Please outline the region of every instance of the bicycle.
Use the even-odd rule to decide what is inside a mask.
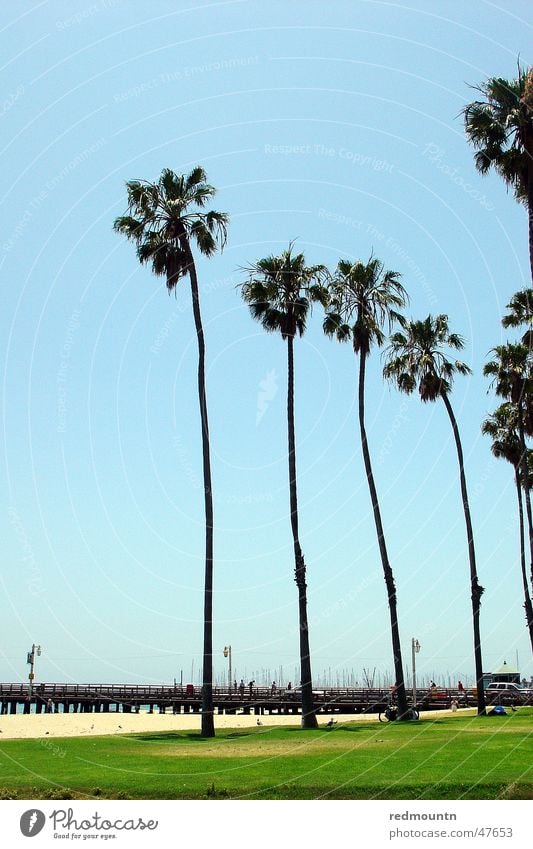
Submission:
[[[388,705],[384,710],[379,712],[379,722],[392,722],[398,720],[398,707],[395,705]],[[408,707],[405,719],[408,721],[419,721],[419,711],[414,707]]]

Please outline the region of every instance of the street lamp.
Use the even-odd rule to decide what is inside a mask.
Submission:
[[[417,692],[416,691],[416,655],[420,650],[421,646],[418,640],[412,637],[412,662],[413,678],[412,682],[413,698],[413,707],[417,706],[416,705]]]
[[[31,699],[32,695],[32,691],[34,676],[35,656],[41,656],[41,646],[39,645],[32,644],[32,649],[27,655],[27,662],[30,666],[29,681],[29,698]]]
[[[232,649],[230,645],[224,647],[224,657],[227,657],[229,662],[229,684],[228,688],[229,694],[231,694],[232,688]]]

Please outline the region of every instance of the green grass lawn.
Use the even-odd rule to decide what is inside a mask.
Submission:
[[[353,723],[309,732],[287,727],[219,731],[213,740],[203,740],[194,732],[145,733],[103,737],[5,741],[0,744],[0,798],[85,798],[196,799],[215,798],[282,799],[456,799],[533,799],[533,708],[524,708],[505,717],[437,717],[414,723]]]

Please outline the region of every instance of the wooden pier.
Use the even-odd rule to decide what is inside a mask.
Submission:
[[[18,683],[0,683],[0,714],[31,713],[33,708],[36,713],[52,712],[112,712],[135,713],[143,708],[151,712],[181,714],[201,712],[201,688],[190,685],[182,686],[114,684],[35,683],[30,694],[29,685]],[[255,687],[246,687],[244,692],[219,688],[213,690],[214,711],[219,714],[298,714],[302,708],[299,692],[282,688]],[[381,689],[330,688],[314,690],[314,703],[317,714],[339,714],[380,713],[388,703],[391,692]],[[458,695],[456,690],[439,689],[432,693],[422,690],[417,693],[417,707],[422,710],[447,709]],[[458,701],[461,706],[474,705],[475,701],[470,693]]]

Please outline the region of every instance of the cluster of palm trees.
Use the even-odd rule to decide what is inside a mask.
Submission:
[[[507,460],[513,468],[518,503],[521,573],[524,595],[525,618],[533,651],[533,610],[530,583],[533,587],[533,532],[530,494],[533,455],[526,438],[533,436],[532,330],[533,314],[533,289],[519,290],[510,300],[501,324],[506,328],[521,328],[523,332],[520,340],[495,347],[490,353],[493,358],[484,366],[484,374],[492,379],[492,387],[503,402],[482,424],[482,432],[491,437],[493,455]],[[512,190],[517,201],[526,207],[528,214],[529,253],[531,277],[533,284],[533,69],[522,69],[519,64],[517,79],[491,78],[476,88],[482,97],[467,105],[463,111],[467,138],[475,150],[475,166],[484,175],[492,169],[502,177],[507,187]],[[530,577],[527,573],[523,503],[525,502],[529,541]]]
[[[294,551],[294,577],[298,592],[301,680],[302,728],[317,728],[313,699],[307,604],[307,569],[299,535],[294,400],[294,341],[304,333],[314,303],[324,308],[323,332],[341,342],[351,342],[358,364],[358,404],[361,445],[388,600],[395,676],[400,716],[408,714],[399,629],[397,593],[388,553],[365,423],[365,380],[367,360],[373,348],[382,348],[390,334],[383,374],[402,392],[411,393],[417,389],[422,402],[442,400],[450,420],[456,446],[469,558],[478,713],[485,713],[479,618],[483,589],[478,580],[474,541],[460,435],[450,398],[454,377],[471,373],[467,365],[453,356],[465,346],[462,337],[450,331],[447,315],[429,316],[420,321],[409,320],[401,313],[409,301],[399,273],[387,269],[373,254],[367,261],[340,260],[333,274],[323,265],[306,265],[305,256],[291,243],[279,256],[271,255],[243,268],[242,296],[251,313],[266,331],[278,333],[287,344],[287,414],[290,517]],[[170,293],[184,276],[190,277],[193,311],[198,343],[198,390],[202,438],[206,534],[202,716],[201,735],[214,736],[212,620],[213,572],[213,513],[208,416],[205,383],[205,346],[193,245],[208,258],[226,244],[228,216],[205,208],[215,193],[200,165],[184,176],[165,169],[156,183],[137,180],[126,183],[128,202],[126,214],[115,219],[114,229],[135,243],[139,261],[152,267],[153,273],[164,277]],[[476,165],[483,174],[493,166],[513,188],[518,200],[527,204],[529,212],[529,234],[533,276],[533,117],[532,74],[519,70],[518,81],[490,80],[479,88],[485,99],[471,104],[464,109],[466,135],[476,149]],[[494,378],[497,394],[507,400],[484,424],[482,429],[493,437],[493,451],[513,464],[520,508],[522,580],[524,584],[526,616],[533,646],[533,620],[525,554],[522,492],[525,496],[532,564],[533,560],[533,529],[529,494],[533,460],[525,439],[533,433],[533,391],[529,329],[519,343],[494,349],[495,359],[485,366],[485,373]],[[505,326],[532,325],[533,307],[528,290],[515,295],[504,320]]]
[[[527,437],[533,436],[533,363],[530,342],[530,332],[526,331],[520,342],[497,346],[492,351],[494,358],[485,365],[484,374],[491,377],[497,396],[506,400],[482,423],[482,432],[491,437],[493,455],[508,461],[513,468],[518,504],[521,573],[524,595],[524,611],[531,644],[533,651],[533,608],[529,583],[533,584],[533,529],[530,493],[533,468],[533,451],[527,446]],[[529,541],[530,575],[528,580],[526,562],[526,550],[523,505],[525,501]],[[510,326],[518,319],[512,311],[503,318],[503,326]],[[533,297],[533,292],[526,290],[514,297],[509,306],[510,309],[516,298]],[[533,317],[533,302],[531,306]]]

